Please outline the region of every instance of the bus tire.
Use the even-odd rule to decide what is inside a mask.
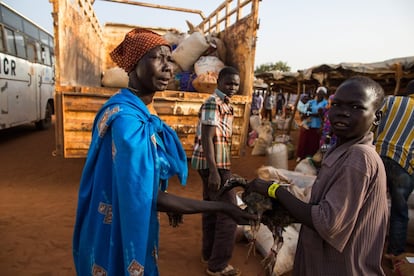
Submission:
[[[48,102],[46,106],[45,114],[45,118],[41,120],[36,122],[35,125],[38,130],[45,130],[50,128],[52,124],[52,118],[53,108],[50,102]]]

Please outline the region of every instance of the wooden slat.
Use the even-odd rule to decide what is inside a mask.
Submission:
[[[91,140],[91,136],[93,121],[99,108],[104,104],[110,95],[94,93],[93,88],[88,89],[80,89],[87,92],[61,92],[61,98],[62,108],[64,111],[62,120],[64,156],[68,158],[85,157]],[[204,101],[211,94],[174,91],[165,91],[163,92],[158,92],[154,98],[154,109],[157,111],[160,118],[174,129],[179,137],[188,157],[191,157],[198,120],[198,109]],[[248,105],[250,97],[237,95],[233,97],[234,101],[235,118],[233,125],[233,135],[232,154],[236,156],[240,155],[242,141],[248,127],[248,120],[245,120],[246,105]]]
[[[177,7],[162,5],[147,3],[134,1],[124,0],[101,0],[103,1],[120,3],[133,5],[151,8],[155,8],[169,10],[182,12],[199,14],[202,19],[205,19],[205,16],[201,10],[183,8],[179,7]]]

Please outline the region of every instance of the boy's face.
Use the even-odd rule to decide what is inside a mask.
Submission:
[[[217,88],[229,97],[231,98],[232,96],[238,92],[240,84],[240,79],[239,75],[235,74],[229,74],[231,75],[226,75],[220,80],[218,82]]]
[[[374,103],[376,98],[374,93],[370,90],[358,83],[354,81],[352,82],[348,82],[340,86],[336,92],[329,112],[329,118],[333,131],[338,138],[341,144],[349,140],[365,135],[369,130],[376,117],[376,112]]]

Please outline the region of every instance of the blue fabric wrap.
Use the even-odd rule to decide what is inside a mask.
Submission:
[[[158,117],[150,114],[144,103],[127,89],[123,89],[110,98],[98,112],[93,125],[92,139],[80,183],[77,214],[73,239],[73,254],[77,275],[92,275],[93,269],[102,269],[109,275],[129,275],[128,269],[144,266],[144,275],[159,275],[155,257],[158,253],[159,225],[156,206],[158,190],[166,190],[170,176],[177,175],[181,183],[185,185],[188,173],[187,158],[177,134]]]

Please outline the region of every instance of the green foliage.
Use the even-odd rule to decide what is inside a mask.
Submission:
[[[270,71],[278,70],[284,72],[288,72],[291,70],[290,66],[288,66],[286,62],[279,61],[275,63],[266,63],[256,67],[254,73],[257,74],[265,72]]]

